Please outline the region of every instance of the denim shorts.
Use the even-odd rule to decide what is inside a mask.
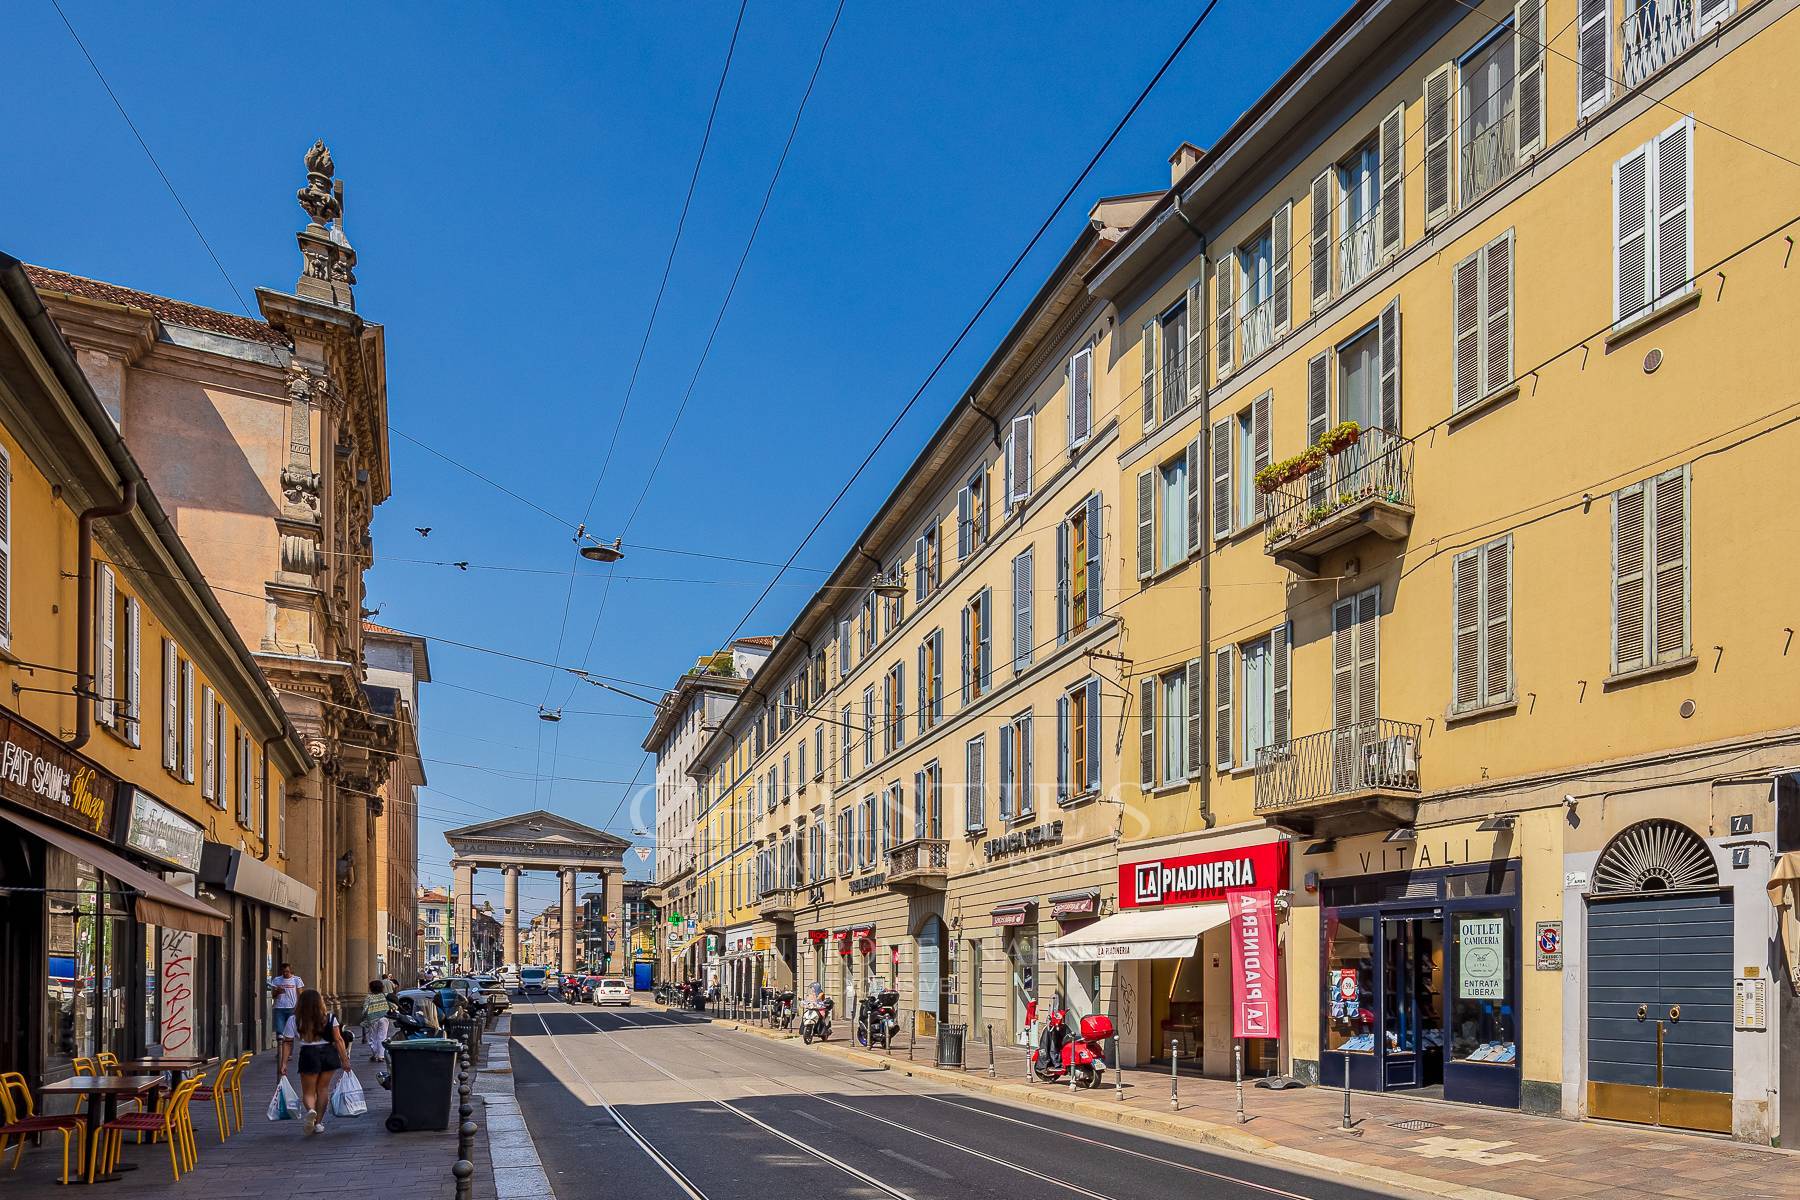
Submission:
[[[297,1009],[290,1007],[274,1007],[273,1012],[273,1029],[276,1037],[283,1040],[293,1040],[296,1035],[295,1013]]]

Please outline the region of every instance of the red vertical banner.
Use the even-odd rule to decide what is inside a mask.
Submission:
[[[1273,1038],[1280,1037],[1279,960],[1273,893],[1266,891],[1240,891],[1228,893],[1233,962],[1234,1038]]]

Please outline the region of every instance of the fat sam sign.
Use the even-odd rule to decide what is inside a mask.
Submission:
[[[1238,891],[1227,895],[1233,956],[1234,1038],[1276,1038],[1280,1036],[1279,959],[1273,895],[1265,891]]]

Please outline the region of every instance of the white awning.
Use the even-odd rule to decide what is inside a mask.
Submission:
[[[1146,959],[1179,959],[1195,955],[1200,934],[1224,924],[1230,917],[1226,903],[1203,904],[1122,911],[1060,937],[1045,946],[1046,958],[1052,962],[1089,962]]]

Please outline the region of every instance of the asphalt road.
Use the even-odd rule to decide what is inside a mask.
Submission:
[[[1169,1200],[1173,1196],[1262,1200],[1359,1200],[1387,1194],[1264,1165],[1253,1158],[1189,1147],[959,1091],[937,1088],[792,1044],[773,1042],[713,1025],[702,1017],[646,1007],[602,1009],[546,1001],[522,1002],[513,1009],[511,1058],[517,1097],[558,1200],[620,1194],[650,1200],[723,1200],[738,1197],[855,1197],[859,1200],[998,1200],[1020,1197],[1102,1200]]]

